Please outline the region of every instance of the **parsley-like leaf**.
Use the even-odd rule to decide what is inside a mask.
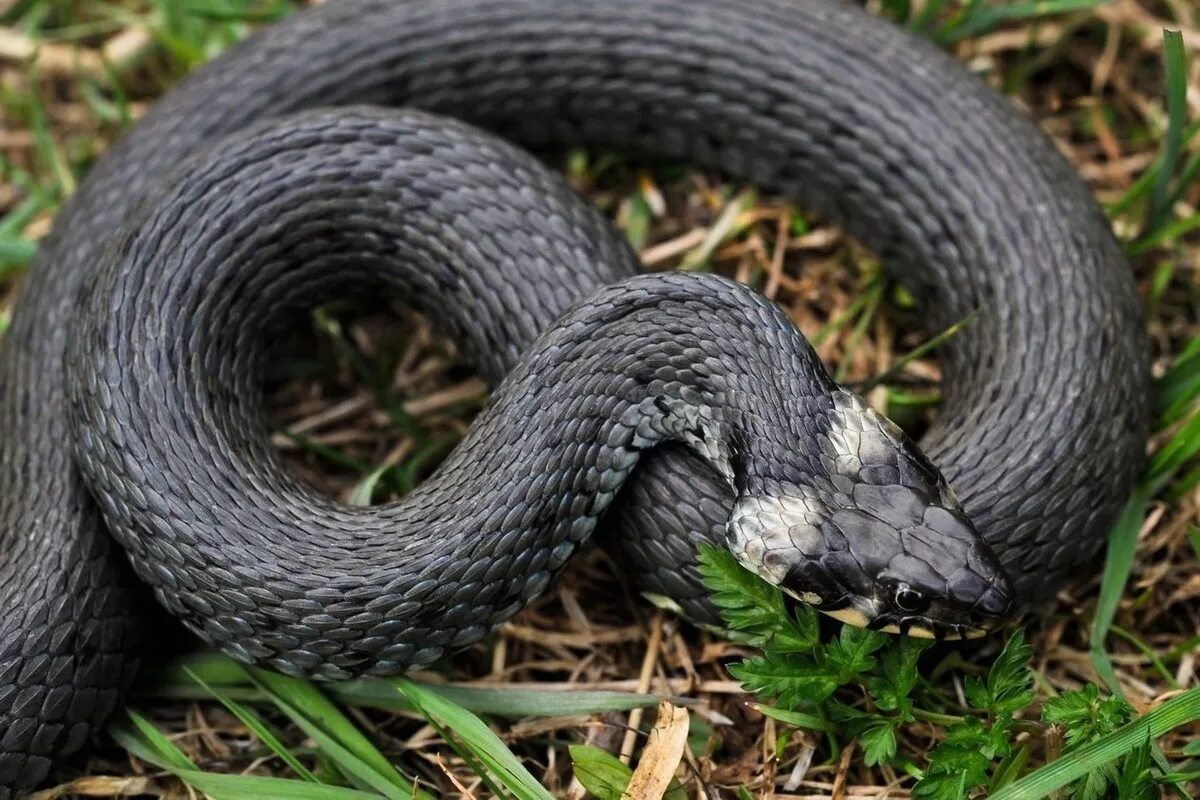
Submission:
[[[867,728],[888,720],[884,716],[868,712],[843,703],[835,699],[829,702],[825,707],[830,720],[837,724],[839,731],[852,737],[861,735]]]
[[[918,681],[917,662],[921,654],[932,644],[932,640],[904,637],[884,648],[880,656],[881,667],[878,675],[873,675],[867,679],[867,688],[879,708],[889,711],[895,711],[901,722],[912,721],[912,702],[908,698]]]
[[[1068,749],[1094,741],[1124,725],[1131,719],[1133,710],[1123,699],[1116,697],[1100,698],[1097,685],[1089,684],[1080,689],[1064,693],[1047,701],[1043,707],[1042,718],[1047,723],[1060,726],[1065,729],[1065,739]]]
[[[1115,780],[1116,774],[1111,764],[1105,764],[1096,769],[1092,770],[1073,784],[1070,796],[1075,800],[1100,800],[1107,795],[1109,785]]]
[[[1011,749],[1010,739],[1011,725],[1011,716],[1000,717],[991,727],[986,726],[977,718],[968,718],[947,728],[945,742],[950,745],[974,749],[990,760],[1008,755]]]
[[[1132,718],[1133,710],[1124,699],[1116,697],[1102,698],[1096,685],[1090,684],[1077,690],[1069,691],[1047,701],[1043,706],[1042,717],[1046,723],[1061,727],[1065,733],[1066,752],[1095,741],[1123,726]],[[1074,784],[1073,791],[1078,800],[1098,800],[1106,795],[1110,785],[1118,782],[1120,776],[1114,764],[1108,764],[1090,772]],[[1128,785],[1135,787],[1136,780]],[[1127,777],[1127,782],[1134,780]]]
[[[896,724],[894,720],[884,720],[869,728],[861,735],[859,740],[864,752],[864,759],[867,766],[872,766],[889,761],[895,756],[897,750],[896,729]]]
[[[929,764],[923,777],[914,785],[913,796],[930,800],[965,800],[974,788],[987,782],[990,769],[995,758],[1007,756],[1011,751],[1010,735],[1011,715],[1006,714],[998,718],[992,726],[986,726],[977,718],[967,718],[946,728],[946,739],[931,752]]]
[[[825,665],[816,663],[813,659],[805,655],[768,652],[762,656],[745,660],[739,664],[731,664],[728,669],[733,676],[741,682],[746,690],[756,694],[777,698],[778,705],[791,710],[807,705],[818,703],[830,697],[839,685],[838,676]]]
[[[1122,800],[1154,800],[1162,795],[1150,772],[1151,743],[1147,732],[1147,738],[1125,757],[1115,782],[1118,796]]]
[[[748,642],[761,649],[771,648],[780,652],[803,652],[811,650],[819,642],[819,629],[816,611],[806,606],[800,607],[794,617],[787,612],[781,590],[741,566],[728,550],[701,543],[698,553],[699,570],[725,623],[731,630],[744,635]]]
[[[1017,630],[1009,639],[991,667],[986,682],[970,676],[965,682],[965,693],[972,706],[987,711],[995,717],[1009,715],[1030,705],[1034,699],[1032,676],[1027,666],[1030,655],[1030,649],[1024,638],[1023,630]]]
[[[932,751],[929,766],[922,777],[915,784],[912,791],[914,797],[930,800],[965,800],[973,788],[986,782],[991,761],[976,748],[966,744],[947,740]],[[961,738],[970,738],[965,732],[960,732]],[[950,733],[959,725],[954,725],[946,732]]]
[[[852,681],[855,677],[872,669],[876,663],[873,653],[880,649],[887,641],[886,635],[873,630],[844,625],[838,638],[830,641],[825,650],[825,657],[828,667],[836,677],[838,685]]]

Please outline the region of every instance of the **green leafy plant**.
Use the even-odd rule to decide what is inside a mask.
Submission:
[[[970,709],[981,713],[980,717],[970,716],[946,726],[944,741],[930,753],[929,765],[914,787],[914,796],[936,800],[951,800],[962,797],[975,786],[987,785],[993,790],[1012,774],[1012,765],[1026,760],[1029,754],[1013,747],[1014,715],[1029,706],[1034,699],[1032,676],[1026,666],[1030,653],[1022,632],[1018,630],[1009,640],[992,665],[985,679],[969,675],[964,682],[965,693]]]
[[[1117,729],[1129,721],[1133,712],[1129,704],[1119,697],[1101,697],[1096,686],[1089,685],[1078,691],[1047,700],[1041,716],[1045,722],[1058,726],[1064,733],[1067,751],[1097,740]],[[1109,785],[1120,782],[1128,787],[1139,776],[1144,776],[1138,761],[1144,749],[1140,746],[1126,757],[1127,770],[1118,770],[1115,764],[1106,764],[1082,778],[1073,789],[1079,800],[1094,800],[1103,796]],[[1147,741],[1145,748],[1147,758],[1149,745]],[[1134,774],[1126,775],[1131,767]]]
[[[985,674],[964,676],[962,713],[950,714],[927,709],[951,705],[919,675],[918,662],[931,642],[877,633],[847,626],[826,641],[820,638],[816,612],[804,605],[789,613],[780,590],[741,567],[727,551],[705,546],[700,553],[701,570],[732,636],[762,651],[727,668],[749,690],[773,702],[759,709],[776,720],[825,734],[836,749],[856,738],[868,765],[892,762],[914,775],[913,796],[925,800],[964,800],[980,789],[995,797],[1043,797],[1047,791],[1071,784],[1071,796],[1079,800],[1098,800],[1114,787],[1124,797],[1141,798],[1157,786],[1152,776],[1152,740],[1172,727],[1200,717],[1200,689],[1182,694],[1142,719],[1131,721],[1133,710],[1120,697],[1102,696],[1094,684],[1046,700],[1039,720],[1033,674],[1028,665],[1031,651],[1020,629],[1010,637]],[[899,753],[901,741],[911,726],[922,724],[926,736],[930,722],[939,729],[942,741],[930,752],[924,768],[908,763]],[[1045,734],[1053,727],[1066,731],[1063,758],[1032,771],[1034,737],[1021,737],[1022,732]]]

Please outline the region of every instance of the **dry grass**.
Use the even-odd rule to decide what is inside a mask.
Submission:
[[[780,746],[782,727],[753,710],[722,664],[742,651],[649,608],[604,552],[595,552],[577,562],[549,594],[500,631],[490,648],[477,647],[453,661],[454,678],[490,684],[633,689],[693,699],[693,712],[712,729],[710,752],[686,758],[696,796],[715,797],[742,785],[757,797],[804,798],[907,797],[908,776],[889,767],[867,769],[850,747],[834,759],[814,735],[796,731]],[[843,380],[853,383],[881,373],[925,338],[904,298],[883,282],[870,256],[820,220],[800,218],[787,204],[692,174],[664,178],[621,162],[583,163],[577,153],[567,162],[572,180],[635,237],[644,238],[643,255],[655,269],[701,262],[756,285],[788,309],[805,334],[824,333],[817,350]],[[316,320],[277,374],[271,405],[280,428],[303,437],[275,437],[297,471],[335,496],[345,497],[364,479],[363,465],[413,464],[412,477],[424,475],[466,427],[484,392],[451,346],[411,314],[336,309]],[[1158,153],[1164,127],[1161,28],[1181,28],[1192,56],[1188,100],[1192,119],[1200,119],[1200,7],[1184,0],[1120,0],[1094,10],[1005,27],[954,45],[956,56],[1019,99],[1053,136],[1105,203],[1117,200]],[[73,168],[101,152],[119,125],[100,116],[90,87],[103,84],[102,54],[117,66],[135,118],[177,73],[177,65],[139,24],[104,24],[78,40],[43,45],[36,75],[24,64],[34,40],[20,31],[0,26],[0,61],[6,118],[0,118],[0,152],[10,165],[59,195],[73,188]],[[1200,685],[1200,565],[1189,531],[1197,524],[1200,493],[1155,499],[1139,537],[1137,562],[1107,645],[1122,687],[1135,709],[1145,711],[1180,690]],[[1157,373],[1200,334],[1200,235],[1195,232],[1136,258],[1137,283],[1147,300]],[[1029,626],[1037,673],[1044,686],[1063,691],[1098,680],[1088,650],[1099,575],[1062,590],[1054,607]],[[563,797],[579,797],[562,744],[583,739],[615,752],[629,751],[635,713],[519,722],[503,734],[549,788]],[[151,701],[150,714],[204,769],[274,771],[239,721],[215,704]],[[426,766],[421,773],[450,796],[484,796],[478,777],[442,748],[433,730],[409,716],[355,710],[358,720],[386,753],[408,752]],[[111,749],[92,760],[89,777],[69,790],[93,796],[137,795],[187,796],[182,785]],[[870,392],[870,401],[915,431],[933,410],[939,373],[936,361],[925,357],[908,364],[897,380]],[[419,444],[368,386],[362,363],[435,444]],[[24,222],[19,233],[35,240],[47,231],[57,198]],[[930,724],[927,737],[906,738],[901,752],[918,763],[939,732]],[[30,189],[7,181],[0,188],[0,213],[16,209]],[[0,320],[15,302],[20,270],[0,278]],[[1200,187],[1192,186],[1174,212],[1180,219],[1198,214]],[[1168,755],[1200,736],[1195,725],[1162,740]],[[1138,219],[1117,218],[1118,231],[1132,239]],[[44,127],[30,110],[28,97],[41,98]],[[1062,746],[1050,732],[1042,746],[1051,754]],[[955,663],[957,650],[946,649],[944,667]]]

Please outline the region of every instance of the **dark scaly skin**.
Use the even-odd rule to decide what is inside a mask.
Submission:
[[[943,414],[923,444],[1000,557],[1023,599],[1042,598],[1095,553],[1138,468],[1146,428],[1148,372],[1136,298],[1120,251],[1092,197],[1048,141],[1006,103],[934,48],[852,8],[818,2],[758,2],[753,13],[715,0],[597,3],[441,0],[422,4],[333,2],[272,28],[196,74],[163,100],[100,164],[59,218],[30,275],[0,356],[0,609],[0,785],[22,788],[41,780],[53,756],[76,748],[112,707],[132,668],[126,655],[136,629],[131,579],[98,520],[68,453],[62,361],[76,290],[134,204],[183,157],[256,119],[312,106],[366,101],[429,108],[482,124],[527,144],[596,143],[690,161],[783,192],[842,221],[918,294],[935,329],[981,311],[946,352]],[[506,341],[483,337],[506,366],[548,320],[600,281],[588,277],[575,289],[544,289],[512,300],[535,307]],[[679,551],[677,527],[719,526],[707,503],[680,500],[679,508],[705,508],[703,519],[640,516],[643,538],[669,554]],[[708,491],[712,479],[679,482],[688,471],[663,469],[658,490],[643,467],[630,500]],[[658,587],[678,596],[688,583],[658,568]],[[494,323],[513,311],[499,298],[486,318]]]
[[[565,317],[550,321],[497,388],[494,400],[440,470],[403,501],[371,509],[342,507],[290,478],[265,435],[259,395],[260,365],[284,327],[315,303],[356,291],[378,293],[413,303],[482,353],[538,312],[507,313],[488,326],[488,287],[464,288],[488,275],[519,298],[622,263],[620,238],[556,176],[497,139],[427,114],[355,108],[287,118],[232,138],[174,175],[168,190],[132,217],[128,236],[103,256],[77,316],[68,357],[68,396],[80,465],[110,528],[165,607],[200,636],[242,659],[324,679],[393,674],[478,640],[543,590],[608,508],[643,453],[668,440],[685,444],[725,475],[740,501],[729,526],[730,546],[744,563],[790,589],[819,592],[832,612],[890,579],[909,581],[941,602],[934,621],[977,624],[1006,610],[1011,595],[997,564],[931,465],[858,400],[834,386],[805,340],[777,306],[727,280],[686,275],[638,276],[585,296]],[[881,520],[889,518],[908,538],[893,541]]]

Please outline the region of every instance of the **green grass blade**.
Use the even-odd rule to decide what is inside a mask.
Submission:
[[[1163,427],[1182,418],[1200,395],[1200,338],[1194,338],[1176,359],[1165,375],[1157,381],[1155,388],[1156,405],[1159,416],[1159,428]]]
[[[212,686],[226,687],[251,686],[252,682],[243,665],[225,654],[213,651],[186,655],[153,673],[152,683],[167,684],[177,683],[184,684],[194,683],[197,678]]]
[[[813,336],[809,337],[811,343],[815,346],[820,345],[832,334],[842,329],[864,309],[877,289],[873,280],[850,304],[845,310],[820,328]]]
[[[843,355],[835,374],[835,380],[839,383],[843,382],[860,344],[864,340],[868,328],[873,322],[882,302],[885,286],[884,282],[880,281],[872,285],[867,302],[862,314],[855,323],[846,341]]]
[[[148,720],[135,711],[126,710],[127,718],[124,724],[119,722],[109,727],[110,731],[123,747],[148,762],[169,770],[184,769],[195,769],[195,765],[188,756],[164,735]]]
[[[282,778],[211,773],[194,770],[180,770],[174,772],[180,779],[217,800],[379,800],[380,795],[347,788]]]
[[[927,33],[930,33],[936,19],[946,4],[946,0],[928,0],[916,16],[909,19],[909,25],[915,30]]]
[[[0,277],[10,271],[14,271],[27,265],[35,255],[38,247],[37,243],[19,238],[14,237],[10,238],[0,238]]]
[[[1090,637],[1090,649],[1094,666],[1110,690],[1119,695],[1123,695],[1110,660],[1104,650],[1104,644],[1114,619],[1117,608],[1132,570],[1138,535],[1146,513],[1147,499],[1143,490],[1138,490],[1123,509],[1110,534],[1104,569],[1096,612],[1092,622]]]
[[[1010,784],[991,796],[991,800],[1033,800],[1046,797],[1056,790],[1068,785],[1088,773],[1130,752],[1149,738],[1156,739],[1174,728],[1200,719],[1200,688],[1196,688],[1168,700],[1156,709],[1092,744],[1086,745]]]
[[[980,312],[976,309],[911,351],[894,363],[884,371],[865,381],[854,389],[858,394],[865,395],[875,387],[891,380],[901,372],[910,363],[937,349],[943,344],[958,335],[965,327],[973,322]]]
[[[521,800],[553,800],[552,796],[527,770],[496,734],[474,714],[455,704],[431,689],[401,678],[397,687],[431,722],[453,731],[463,744],[507,788]]]
[[[503,800],[508,800],[510,794],[505,791],[502,783],[497,783],[498,778],[479,758],[475,751],[461,742],[459,738],[451,730],[432,718],[426,717],[427,722],[435,730],[436,734],[454,750],[470,771],[480,778],[490,794]]]
[[[1165,498],[1168,502],[1173,503],[1177,502],[1191,492],[1193,488],[1200,484],[1200,463],[1194,464],[1194,466],[1175,481],[1170,490],[1166,493]]]
[[[1123,214],[1131,209],[1133,205],[1150,193],[1159,179],[1159,175],[1164,171],[1165,153],[1160,152],[1146,170],[1139,176],[1125,193],[1115,201],[1106,205],[1106,211],[1109,216],[1114,218]],[[1182,137],[1182,143],[1185,147],[1200,131],[1200,120],[1195,120],[1185,127]],[[1200,168],[1193,159],[1185,168],[1182,174],[1186,176],[1192,171]]]
[[[312,684],[304,680],[256,668],[248,668],[247,672],[251,679],[278,704],[287,707],[287,711],[301,714],[307,721],[316,725],[381,774],[395,771],[392,765],[342,712]]]
[[[291,11],[291,4],[283,2],[270,3],[264,8],[248,7],[243,3],[213,2],[201,2],[193,0],[189,2],[184,2],[182,7],[185,13],[195,18],[212,22],[265,24],[281,19]]]
[[[598,690],[557,690],[474,686],[444,684],[428,687],[452,702],[476,714],[514,718],[566,716],[618,712],[656,706],[662,698],[658,695]],[[147,688],[147,696],[192,699],[207,697],[200,684],[217,688],[229,698],[244,702],[268,702],[268,696],[252,684],[242,665],[221,653],[205,653],[188,656],[154,674]],[[398,711],[416,711],[414,705],[398,692],[397,679],[361,679],[328,684],[321,689],[341,704]],[[675,698],[676,704],[687,704],[687,699]]]
[[[986,4],[977,0],[971,0],[962,14],[953,22],[938,30],[934,39],[946,45],[989,32],[1003,23],[1037,18],[1091,9],[1107,3],[1112,0],[1034,0],[1030,2],[1010,2],[998,4]]]
[[[1132,632],[1114,624],[1110,628],[1110,632],[1131,644],[1149,661],[1151,665],[1159,674],[1165,684],[1173,690],[1177,690],[1181,688],[1174,676],[1159,657],[1152,647]]]
[[[347,499],[347,504],[353,506],[366,507],[371,505],[373,496],[380,479],[392,466],[385,463],[370,472],[353,490]]]
[[[322,753],[353,783],[363,789],[368,789],[390,800],[407,800],[413,796],[414,781],[395,781],[394,770],[387,773],[378,772],[350,751],[317,725],[301,716],[292,716],[298,727],[314,740]]]
[[[679,269],[686,271],[707,271],[710,267],[709,260],[716,250],[725,243],[733,239],[743,231],[748,223],[738,221],[743,212],[753,207],[757,201],[757,192],[751,189],[745,189],[728,202],[717,219],[710,227],[705,238],[700,245],[687,253],[680,262]]]
[[[1174,434],[1150,459],[1148,481],[1152,491],[1157,492],[1164,488],[1175,476],[1200,450],[1200,409],[1196,409],[1192,414]]]
[[[1170,244],[1185,235],[1200,228],[1200,213],[1181,219],[1162,223],[1149,233],[1127,248],[1129,256],[1139,256],[1165,244]]]
[[[416,486],[423,470],[434,464],[451,451],[461,438],[456,432],[450,432],[432,438],[410,455],[402,467],[397,469],[399,483],[402,493],[407,494]]]
[[[317,742],[319,746],[354,783],[380,793],[385,797],[405,800],[413,796],[414,780],[400,773],[391,763],[341,711],[313,685],[301,679],[285,676],[255,668],[247,668],[248,675],[296,725]]]
[[[6,161],[0,161],[0,178],[11,183],[27,196],[0,219],[0,241],[6,241],[18,236],[37,215],[52,208],[52,202],[45,191],[24,181],[12,180]],[[31,246],[36,248],[36,244],[25,240],[20,240],[22,246]]]
[[[379,800],[381,795],[332,786],[281,778],[209,773],[198,770],[195,765],[182,751],[147,720],[135,712],[127,711],[128,718],[109,727],[110,734],[119,745],[140,759],[170,772],[193,787],[217,800],[248,800],[255,797],[264,800]]]
[[[438,685],[425,687],[474,714],[509,717],[540,717],[571,716],[583,714],[605,714],[612,711],[626,711],[658,705],[660,698],[654,694],[637,694],[625,692],[581,691],[546,691],[533,688],[481,688],[474,686]],[[361,681],[370,686],[372,692],[386,691],[396,696],[396,681]],[[354,690],[348,685],[337,685],[339,697],[353,696]]]
[[[755,704],[754,707],[766,716],[800,728],[828,733],[837,733],[837,726],[825,719],[815,715],[773,707],[767,705]]]
[[[67,197],[73,193],[76,185],[75,177],[70,167],[69,161],[62,148],[52,134],[42,97],[37,93],[28,93],[30,126],[38,155],[56,181],[55,193],[60,200]],[[38,74],[36,69],[30,68],[28,76],[30,85],[38,85]]]
[[[1187,61],[1181,31],[1163,31],[1163,50],[1166,78],[1166,100],[1168,123],[1163,149],[1163,166],[1157,177],[1153,190],[1147,227],[1149,237],[1168,221],[1171,213],[1169,198],[1172,180],[1182,147],[1187,113]]]
[[[311,782],[318,782],[317,778],[287,749],[271,729],[253,711],[237,702],[216,688],[208,684],[200,677],[185,667],[190,677],[224,706],[246,726],[256,737],[285,763],[303,780]]]
[[[1183,197],[1188,188],[1200,175],[1200,152],[1197,152],[1188,160],[1179,172],[1170,202],[1172,206]],[[1184,137],[1184,148],[1189,141],[1186,131]]]

